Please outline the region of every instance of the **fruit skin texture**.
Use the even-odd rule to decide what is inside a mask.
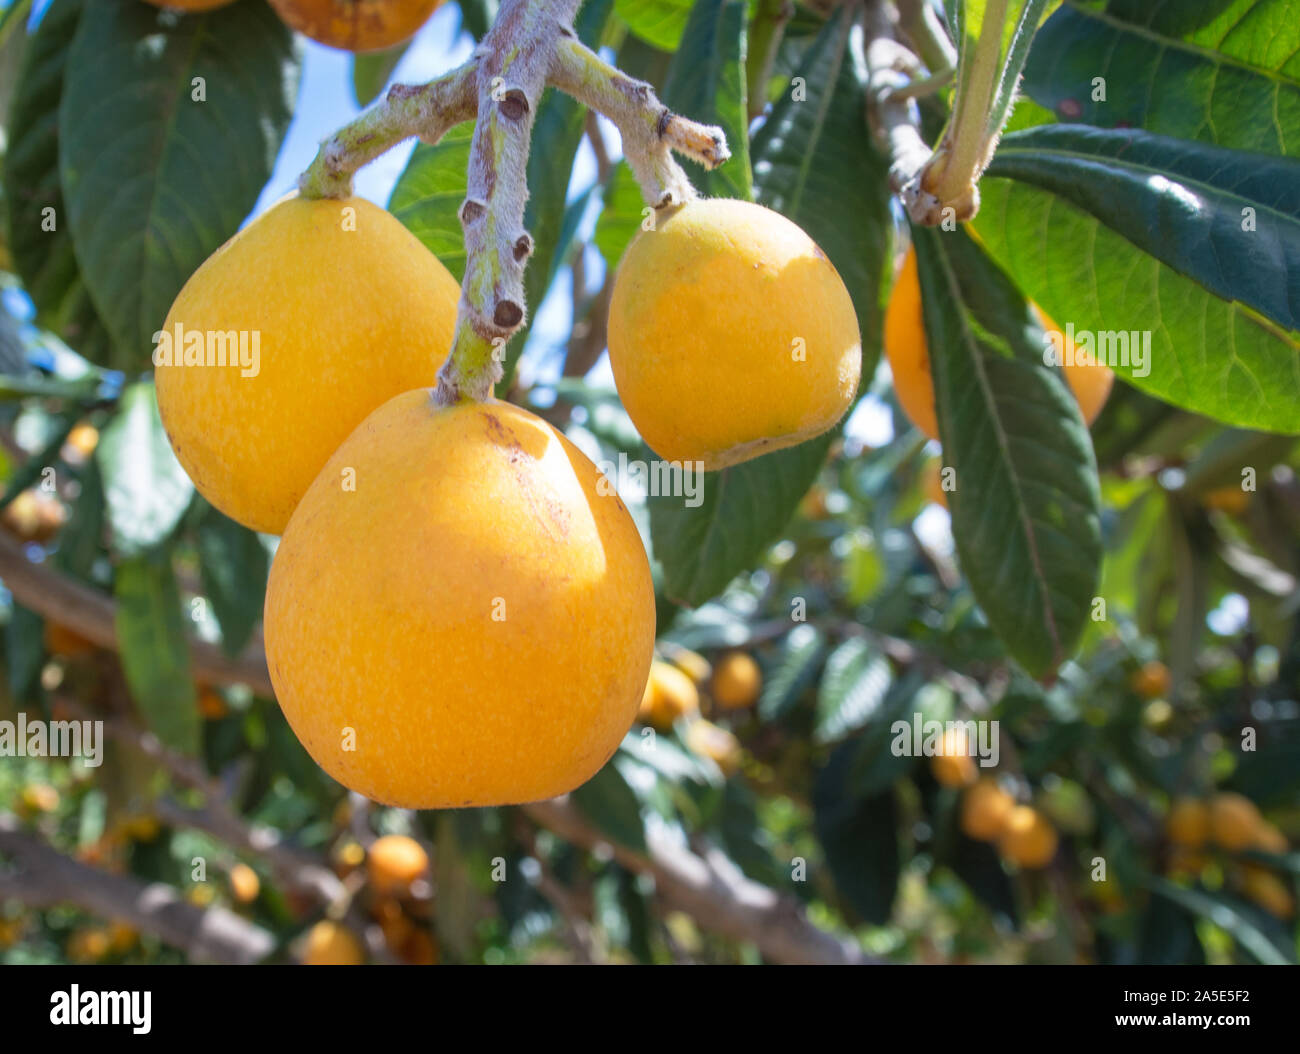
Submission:
[[[1026,805],[1017,805],[1008,813],[998,840],[998,849],[1003,857],[1025,868],[1036,869],[1045,867],[1055,855],[1058,847],[1058,836],[1050,823],[1038,810]]]
[[[932,440],[939,440],[934,388],[924,327],[921,295],[915,250],[910,247],[889,300],[884,323],[884,347],[894,379],[895,393],[902,408],[912,423]],[[1113,371],[1101,363],[1075,363],[1067,347],[1063,374],[1079,406],[1085,422],[1091,425],[1103,408],[1113,384]],[[1035,305],[1035,310],[1044,329],[1061,334],[1062,343],[1066,340],[1064,332]]]
[[[1252,847],[1263,822],[1256,806],[1248,798],[1233,792],[1224,792],[1215,795],[1210,801],[1209,810],[1211,839],[1221,848],[1231,851],[1239,851]]]
[[[365,961],[364,950],[358,938],[349,930],[335,922],[324,920],[312,927],[306,938],[301,960],[304,965],[362,965]]]
[[[755,204],[727,199],[696,200],[659,217],[655,231],[641,231],[626,251],[617,271],[609,315],[609,355],[618,391],[634,424],[655,453],[668,461],[701,462],[706,470],[720,469],[797,443],[830,429],[848,409],[856,392],[861,368],[860,335],[852,302],[835,268],[803,230],[779,214]],[[803,362],[794,357],[797,338],[804,340]]]
[[[600,470],[550,425],[519,407],[493,402],[437,408],[428,389],[398,395],[370,415],[335,453],[303,499],[282,539],[270,572],[264,620],[269,670],[283,712],[310,755],[336,780],[376,801],[414,809],[523,803],[565,793],[589,779],[611,756],[634,719],[652,657],[656,613],[649,564],[634,523],[618,496],[602,494]],[[356,469],[356,492],[340,487],[342,467]]]
[[[962,831],[970,838],[983,841],[993,841],[998,838],[1010,813],[1015,806],[1013,797],[1002,789],[994,779],[987,777],[981,779],[966,791],[963,798],[960,822]]]
[[[414,882],[427,873],[429,866],[429,859],[424,849],[411,838],[399,835],[388,835],[377,839],[370,849],[367,859],[368,874],[372,884],[380,893],[407,893]]]
[[[237,366],[155,366],[159,410],[176,455],[200,492],[226,515],[256,530],[278,535],[323,464],[365,416],[395,394],[432,384],[451,343],[460,288],[445,267],[392,215],[361,198],[310,201],[293,196],[278,203],[215,252],[186,283],[169,312],[163,332],[246,332],[259,334],[260,360],[257,375],[245,377]],[[344,229],[353,215],[356,229]]]
[[[637,718],[661,731],[669,730],[678,718],[695,715],[699,709],[699,695],[695,684],[681,669],[657,659],[652,662],[644,688]]]
[[[272,6],[285,24],[311,39],[328,46],[354,52],[365,52],[383,50],[409,39],[429,18],[443,0],[270,0]]]
[[[945,732],[941,746],[941,753],[931,757],[931,770],[937,782],[944,787],[956,787],[967,786],[975,783],[978,775],[975,761],[970,755],[973,744],[969,743],[964,735],[953,728]]]
[[[720,709],[731,710],[748,708],[756,702],[762,688],[762,674],[757,662],[749,655],[743,652],[732,652],[719,660],[714,671],[711,689],[713,699]]]
[[[1195,799],[1183,798],[1174,802],[1166,819],[1166,834],[1172,843],[1185,848],[1198,849],[1206,845],[1210,836],[1210,809],[1205,803]]]

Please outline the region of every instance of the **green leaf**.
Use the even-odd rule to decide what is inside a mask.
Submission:
[[[34,484],[40,478],[47,467],[53,467],[68,436],[77,423],[79,414],[73,413],[55,421],[48,441],[43,449],[29,457],[13,474],[7,482],[3,496],[0,496],[0,510],[6,509],[20,493]]]
[[[410,45],[410,40],[383,51],[352,55],[352,84],[354,96],[358,105],[365,108],[379,96]]]
[[[22,605],[14,603],[4,629],[5,639],[6,679],[9,694],[15,702],[23,703],[29,701],[37,689],[41,670],[45,664],[46,656],[44,642],[44,621],[39,615]]]
[[[693,0],[616,0],[615,11],[636,36],[665,52],[675,52],[680,44],[694,5]]]
[[[1168,402],[1237,426],[1286,433],[1300,432],[1300,413],[1293,395],[1300,378],[1300,335],[1279,329],[1242,304],[1223,301],[1196,282],[1141,251],[1126,237],[1050,192],[1015,181],[986,177],[981,184],[982,205],[974,225],[986,250],[1003,266],[1027,295],[1061,326],[1073,325],[1076,330],[1125,337],[1130,345],[1150,334],[1150,352],[1140,370],[1119,361],[1114,365],[1137,387]],[[1241,233],[1264,261],[1276,255],[1266,244],[1270,234]],[[1255,279],[1261,286],[1268,281],[1260,272]]]
[[[1204,964],[1205,953],[1196,931],[1194,917],[1176,901],[1162,897],[1155,897],[1142,915],[1136,961],[1143,965],[1159,965],[1178,966]]]
[[[110,533],[114,549],[130,556],[158,545],[175,527],[193,497],[193,485],[175,457],[159,417],[153,383],[143,382],[128,386],[120,400],[118,413],[102,432],[95,454],[103,477]]]
[[[1017,924],[1019,915],[1013,886],[994,848],[986,843],[974,841],[957,830],[954,836],[949,864],[953,871],[990,910],[999,919],[1013,926]]]
[[[467,194],[467,169],[474,126],[472,121],[453,127],[436,145],[421,144],[415,149],[393,189],[387,207],[448,269],[459,282],[463,278],[466,255],[458,211]]]
[[[4,193],[7,210],[8,244],[18,273],[37,310],[39,321],[91,358],[103,358],[107,351],[107,334],[95,310],[79,268],[69,230],[58,165],[58,117],[68,53],[86,0],[54,0],[28,43],[7,121],[8,145],[4,167]]]
[[[1126,236],[1134,245],[1223,299],[1240,301],[1290,330],[1300,329],[1300,289],[1288,289],[1287,276],[1300,268],[1300,161],[1256,155],[1153,135],[1137,130],[1102,130],[1080,125],[1053,125],[1014,134],[1004,138],[988,174],[1008,177],[1048,190]],[[1294,361],[1283,376],[1291,402],[1300,372]],[[1254,217],[1258,230],[1242,230],[1247,209]]]
[[[1285,949],[1274,944],[1261,928],[1238,906],[1221,897],[1210,895],[1198,889],[1184,888],[1158,876],[1148,876],[1144,884],[1155,893],[1173,902],[1192,914],[1206,918],[1231,935],[1239,945],[1261,963],[1267,965],[1283,965],[1295,963],[1294,956]]]
[[[947,463],[955,469],[957,485],[949,497],[956,548],[971,589],[1009,652],[1035,676],[1049,676],[1068,657],[1085,624],[1101,570],[1100,499],[1097,472],[1086,428],[1059,370],[1045,365],[1043,332],[1035,315],[1005,274],[989,263],[977,245],[962,232],[945,235],[919,230],[914,232],[939,424]]]
[[[825,638],[819,629],[805,622],[796,626],[783,640],[779,654],[763,685],[758,705],[758,713],[766,723],[780,718],[790,711],[818,674],[825,648]]]
[[[856,758],[857,744],[851,741],[835,749],[824,768],[816,773],[812,796],[814,829],[839,892],[860,916],[869,923],[883,926],[889,919],[900,873],[897,805],[892,791],[865,797],[854,793],[851,777]]]
[[[1140,127],[1155,133],[1262,153],[1300,155],[1300,23],[1291,0],[1268,0],[1228,4],[1153,4],[1146,0],[1111,0],[1104,10],[1064,4],[1040,29],[1025,70],[1024,90],[1035,100],[1068,120],[1111,127]],[[1094,99],[1094,78],[1105,79],[1105,99]]]
[[[462,17],[462,28],[470,33],[476,40],[480,40],[487,32],[495,20],[499,5],[498,0],[459,0]]]
[[[262,614],[269,564],[268,553],[257,534],[208,506],[204,511],[197,528],[197,543],[202,584],[221,629],[223,649],[230,655],[238,655],[249,641]]]
[[[125,678],[133,698],[147,727],[169,746],[190,756],[198,752],[199,724],[195,688],[190,670],[186,624],[179,591],[167,553],[130,558],[116,567],[115,594],[117,602],[116,629]]]
[[[874,717],[886,697],[893,681],[891,668],[886,657],[863,638],[851,637],[839,645],[827,659],[819,687],[813,736],[815,742],[822,743],[832,742],[860,728]]]
[[[749,157],[748,120],[745,73],[748,6],[743,0],[699,0],[691,11],[689,22],[670,66],[662,94],[665,105],[702,123],[722,126],[732,158],[716,170],[706,171],[691,161],[685,161],[693,183],[707,196],[751,200],[753,191]]]
[[[642,852],[646,851],[645,835],[640,803],[635,793],[616,765],[607,763],[597,774],[570,794],[573,803],[600,831],[622,845]]]
[[[206,14],[183,17],[140,3],[91,3],[86,6],[69,51],[58,122],[60,172],[77,259],[89,291],[113,339],[112,367],[133,371],[148,368],[151,340],[184,282],[211,253],[239,229],[268,180],[292,113],[296,74],[289,31],[265,4],[239,3]],[[206,99],[194,99],[201,83]]]
[[[886,160],[873,148],[864,118],[863,71],[847,43],[853,14],[847,9],[826,25],[807,52],[796,76],[802,78],[806,97],[796,98],[791,88],[782,95],[755,136],[752,151],[757,200],[799,224],[821,246],[841,276],[853,300],[862,337],[864,382],[870,382],[880,355],[881,297],[884,262],[891,259],[892,221]]]
[[[621,160],[614,168],[602,195],[602,208],[596,224],[593,240],[609,267],[616,267],[628,245],[646,218],[645,210],[651,208],[645,204],[640,188],[630,167]]]
[[[768,545],[776,539],[824,463],[831,442],[837,433],[833,431],[810,441],[704,476],[700,505],[689,508],[681,495],[655,494],[648,499],[653,550],[665,573],[663,591],[674,601],[694,607],[719,593],[740,571],[753,566]]]

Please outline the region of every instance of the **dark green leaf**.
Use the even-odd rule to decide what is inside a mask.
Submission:
[[[1194,916],[1175,900],[1155,896],[1142,916],[1137,955],[1137,962],[1143,965],[1198,965],[1204,963],[1205,953],[1196,932]]]
[[[665,569],[664,592],[673,600],[694,607],[719,593],[739,572],[753,565],[790,519],[824,462],[835,431],[795,446],[702,477],[702,504],[688,508],[682,495],[653,494],[648,501],[654,553]]]
[[[789,711],[816,677],[820,666],[825,647],[824,636],[815,626],[805,623],[793,628],[783,642],[776,662],[764,682],[758,705],[759,716],[765,721],[776,720]]]
[[[226,517],[214,508],[206,507],[198,525],[197,536],[201,576],[204,591],[212,603],[215,616],[221,628],[223,650],[233,656],[239,654],[248,642],[262,614],[269,563],[268,553],[256,533]]]
[[[470,121],[451,129],[436,145],[422,144],[417,146],[393,189],[388,204],[389,209],[448,269],[459,282],[463,278],[465,259],[463,231],[457,212],[467,193],[467,169],[474,124]]]
[[[133,698],[147,727],[169,746],[190,756],[198,752],[199,724],[195,688],[190,669],[186,625],[179,591],[167,553],[124,560],[116,569],[115,594],[117,602],[116,629],[124,673]]]
[[[813,792],[814,829],[840,894],[866,922],[883,926],[889,919],[900,873],[897,807],[892,790],[870,797],[858,796],[852,787],[851,777],[856,758],[857,743],[849,742],[836,749],[823,769],[816,774]]]
[[[39,615],[20,604],[14,603],[5,630],[5,655],[8,690],[14,701],[20,703],[28,701],[37,687],[39,675],[45,661],[44,634],[44,621]]]
[[[701,123],[719,125],[725,133],[732,158],[717,170],[707,171],[687,161],[692,182],[707,196],[752,199],[752,186],[748,142],[748,120],[745,73],[748,6],[743,0],[699,0],[691,11],[689,22],[669,69],[663,92],[664,105]]]
[[[985,258],[977,245],[961,232],[945,235],[917,230],[915,240],[938,415],[946,462],[955,469],[957,486],[949,496],[956,544],[964,573],[992,625],[1012,655],[1036,676],[1049,676],[1070,653],[1085,624],[1101,570],[1099,483],[1087,431],[1059,370],[1045,365],[1043,332],[1036,317],[1006,276]]]
[[[352,85],[355,98],[359,106],[366,107],[379,96],[410,45],[409,40],[394,47],[377,52],[355,54],[352,58]]]
[[[158,545],[174,528],[193,497],[193,485],[175,457],[160,420],[153,383],[143,381],[125,389],[115,417],[103,431],[95,453],[103,477],[111,537],[115,549],[124,554],[134,554]]]
[[[6,509],[18,495],[41,479],[46,469],[53,467],[68,436],[77,423],[78,415],[72,414],[56,420],[53,424],[53,433],[43,449],[29,457],[13,474],[7,482],[4,494],[0,498],[0,510]]]
[[[1111,127],[1142,127],[1154,133],[1209,142],[1245,151],[1300,156],[1300,22],[1288,0],[1232,4],[1151,3],[1147,0],[1111,0],[1104,12],[1096,5],[1065,4],[1040,28],[1025,69],[1024,91],[1040,104],[1056,111],[1063,119]],[[1104,80],[1105,98],[1095,98],[1098,77]]]
[[[495,19],[499,5],[497,0],[458,0],[462,15],[462,28],[470,33],[476,40],[480,40],[488,31]]]
[[[206,14],[177,18],[148,4],[119,2],[87,4],[69,50],[58,123],[60,172],[78,264],[94,302],[113,339],[113,367],[134,371],[148,367],[152,335],[160,329],[174,297],[195,269],[240,227],[268,180],[291,116],[296,80],[290,33],[266,4],[241,2]]]
[[[1225,300],[1238,300],[1292,331],[1300,327],[1300,289],[1288,289],[1287,276],[1300,268],[1300,161],[1256,155],[1154,135],[1138,130],[1103,130],[1081,125],[1050,125],[1006,136],[988,172],[1046,189],[1120,233],[1140,249]],[[1284,395],[1266,381],[1271,377],[1285,385],[1285,398],[1292,403],[1300,373],[1300,350],[1293,349],[1289,363],[1279,351],[1273,363],[1242,362],[1239,368],[1256,376],[1264,401],[1277,402]],[[1248,209],[1259,230],[1242,230]]]
[[[595,776],[572,793],[571,797],[574,804],[600,831],[622,845],[640,851],[646,850],[644,827],[639,800],[615,764],[607,763]]]
[[[1192,914],[1206,918],[1228,933],[1250,954],[1261,963],[1268,965],[1294,964],[1294,956],[1284,948],[1277,946],[1240,906],[1220,896],[1215,896],[1198,889],[1185,888],[1160,877],[1150,876],[1146,883],[1153,892],[1173,902]]]
[[[852,637],[839,645],[827,659],[819,687],[813,736],[815,742],[824,743],[834,741],[859,728],[872,719],[882,704],[892,683],[892,673],[888,660],[862,637]]]
[[[86,0],[53,0],[27,46],[7,122],[8,144],[4,168],[4,190],[7,209],[8,244],[16,267],[44,325],[70,342],[89,358],[102,358],[107,350],[107,337],[82,278],[71,238],[58,167],[59,113],[67,57]]]
[[[954,835],[950,865],[954,872],[993,913],[995,917],[1011,925],[1017,924],[1019,915],[1013,886],[994,848],[988,844],[971,840],[959,832]]]
[[[593,241],[602,254],[608,267],[616,267],[628,245],[647,218],[647,210],[653,215],[653,209],[645,203],[640,188],[630,167],[624,162],[619,162],[614,168],[603,194],[601,212],[596,225]]]

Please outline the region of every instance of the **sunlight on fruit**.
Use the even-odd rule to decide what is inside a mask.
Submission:
[[[854,306],[837,272],[817,245],[795,223],[759,205],[724,199],[694,201],[658,218],[655,230],[639,232],[618,267],[609,318],[609,355],[620,397],[642,437],[659,456],[669,461],[702,462],[706,470],[720,469],[801,442],[832,427],[848,408],[857,388],[861,366],[860,340]]]
[[[354,52],[381,51],[406,41],[427,21],[443,0],[270,0],[272,6],[286,24],[313,40],[331,47]]]

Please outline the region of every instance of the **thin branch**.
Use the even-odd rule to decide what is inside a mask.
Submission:
[[[801,964],[866,964],[874,961],[851,942],[839,938],[811,924],[799,903],[749,879],[722,852],[711,848],[699,855],[681,846],[651,827],[646,832],[648,850],[644,854],[613,843],[591,826],[566,797],[525,805],[523,810],[535,822],[577,846],[589,850],[604,846],[621,865],[639,874],[648,874],[654,878],[658,895],[668,906],[686,912],[702,927],[724,937],[755,944],[766,958],[778,963]]]
[[[36,909],[66,903],[102,918],[123,921],[185,952],[190,959],[235,964],[253,964],[265,958],[276,945],[270,933],[222,907],[200,908],[188,902],[173,888],[163,883],[142,883],[130,877],[108,873],[74,861],[22,829],[13,817],[0,813],[0,852],[12,858],[13,869],[0,871],[0,900],[12,898]]]

